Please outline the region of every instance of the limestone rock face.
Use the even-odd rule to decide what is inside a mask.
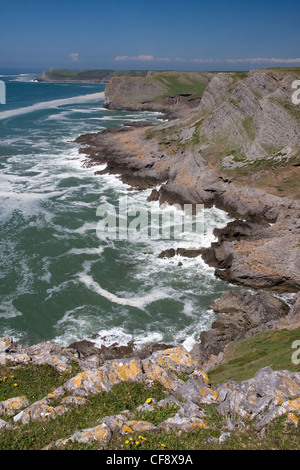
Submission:
[[[0,402],[0,415],[9,416],[11,416],[21,409],[27,407],[29,404],[28,400],[26,396],[23,396],[19,397],[13,398]]]
[[[185,398],[197,405],[206,404],[211,404],[216,402],[218,397],[217,392],[209,387],[207,383],[197,377],[195,377],[190,379],[175,391],[175,395],[183,400]]]
[[[184,93],[185,85],[190,85],[193,80],[196,90],[201,84],[204,88],[208,83],[213,73],[187,72],[175,72],[171,71],[162,73],[150,72],[143,78],[137,77],[116,77],[111,80],[106,87],[105,92],[105,99],[104,106],[110,109],[145,110],[153,110],[162,112],[175,117],[181,116],[186,114],[198,105],[200,101],[200,96],[189,100],[189,93]],[[172,90],[171,81],[175,79],[181,85],[183,92]]]
[[[270,288],[279,292],[298,292],[300,288],[300,248],[297,242],[300,235],[299,217],[300,141],[300,111],[291,101],[293,81],[300,78],[299,73],[280,70],[255,70],[244,74],[222,73],[209,75],[209,81],[198,105],[184,116],[161,124],[151,129],[135,129],[128,132],[104,132],[83,136],[76,141],[89,145],[81,151],[90,157],[91,164],[107,163],[106,172],[121,175],[121,180],[138,188],[151,188],[159,186],[159,203],[202,204],[206,207],[217,206],[240,220],[241,233],[233,232],[231,227],[224,231],[220,240],[201,252],[203,259],[216,268],[215,275],[226,281],[258,289]],[[113,100],[115,86],[126,101],[135,90],[135,85],[130,92],[129,82],[125,87],[129,94],[121,93],[120,83],[114,82],[107,89]]]
[[[77,442],[83,444],[87,444],[91,442],[96,441],[102,444],[105,444],[110,441],[111,437],[111,433],[108,427],[104,424],[100,424],[100,425],[95,427],[76,432],[71,437],[64,441],[65,445],[68,441]]]
[[[244,418],[255,420],[255,426],[260,429],[277,417],[283,414],[300,409],[299,399],[300,393],[300,373],[293,373],[287,370],[279,371],[275,371],[269,367],[265,367],[257,372],[253,378],[240,383],[231,381],[217,388],[219,405],[217,410],[221,415],[230,417],[230,413],[234,412]]]
[[[211,330],[202,332],[200,336],[201,342],[201,349],[204,353],[216,355],[223,351],[226,345],[231,341],[238,340],[252,336],[255,334],[273,329],[280,320],[288,315],[289,309],[288,305],[280,299],[267,292],[263,292],[253,293],[245,289],[231,290],[222,295],[222,297],[211,305],[212,310],[220,314],[212,324]]]
[[[165,369],[170,369],[176,372],[189,374],[193,372],[196,368],[196,362],[192,359],[191,355],[187,352],[185,348],[181,347],[176,347],[168,349],[161,351],[154,352],[150,357],[149,360],[156,363],[161,367]]]

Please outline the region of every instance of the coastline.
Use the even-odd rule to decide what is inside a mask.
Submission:
[[[160,146],[159,142],[147,137],[147,132],[152,128],[142,122],[133,127],[103,131],[95,134],[86,134],[80,136],[74,141],[81,146],[79,152],[87,157],[86,165],[91,166],[101,164],[107,165],[103,171],[94,173],[100,177],[104,173],[116,174],[125,183],[137,190],[153,188],[149,200],[153,198],[161,203],[177,204],[200,203],[207,207],[215,206],[227,212],[235,220],[222,229],[216,229],[214,233],[218,240],[208,248],[198,247],[194,256],[201,256],[208,265],[215,267],[215,275],[228,282],[228,292],[218,301],[212,307],[219,315],[212,325],[211,330],[202,332],[191,353],[201,367],[208,370],[222,362],[224,349],[229,342],[242,339],[266,331],[298,326],[299,320],[291,313],[292,307],[275,295],[290,294],[293,303],[298,298],[294,295],[300,290],[300,279],[293,275],[290,259],[282,257],[283,241],[285,250],[290,246],[296,264],[298,247],[293,251],[294,239],[299,230],[297,226],[291,227],[290,222],[300,210],[299,202],[267,194],[259,190],[245,191],[245,189],[214,175],[212,171],[202,168],[201,178],[202,186],[209,185],[209,190],[204,190],[204,197],[200,195],[192,175],[179,171],[179,175],[175,175],[170,163],[170,158]],[[234,285],[240,287],[239,295],[235,295]],[[231,304],[228,309],[226,296],[230,298]],[[268,257],[270,250],[273,250],[273,258]],[[248,327],[245,321],[245,311],[248,318]],[[231,318],[234,311],[235,318],[233,324]],[[226,330],[225,341],[220,339],[224,334]],[[242,324],[241,328],[236,328],[235,324]],[[254,320],[260,309],[262,313]],[[179,247],[175,246],[173,252]]]
[[[297,277],[275,279],[272,271],[261,275],[238,279],[239,290],[229,290],[211,306],[217,316],[210,330],[201,333],[200,340],[189,353],[184,347],[167,344],[152,344],[137,350],[133,341],[125,346],[96,347],[92,341],[82,340],[63,348],[48,341],[30,346],[12,342],[9,338],[2,339],[5,362],[2,368],[7,384],[8,396],[0,402],[1,418],[0,425],[4,448],[56,450],[88,449],[115,450],[127,450],[131,439],[143,450],[161,449],[161,441],[168,450],[182,449],[182,441],[186,443],[185,449],[209,450],[246,448],[240,441],[246,439],[248,449],[272,448],[274,427],[288,428],[289,446],[298,446],[297,434],[300,388],[300,368],[292,362],[289,368],[284,367],[292,354],[285,349],[280,349],[283,339],[289,343],[300,334],[300,294],[289,304],[280,299],[280,293],[293,293],[297,291]],[[216,205],[239,219],[214,232],[219,241],[210,248],[195,250],[193,254],[183,252],[182,256],[201,256],[216,267],[216,276],[221,268],[228,276],[228,286],[233,282],[231,269],[234,255],[244,244],[275,239],[279,226],[281,238],[286,236],[287,229],[293,238],[295,233],[287,224],[298,209],[298,203],[258,192],[248,193],[242,188],[217,177],[209,170],[201,172],[201,184],[205,184],[202,198],[196,183],[197,178],[179,166],[177,174],[169,159],[174,157],[161,149],[160,143],[145,136],[152,129],[145,122],[120,130],[110,130],[79,136],[75,142],[82,146],[79,153],[86,156],[85,165],[91,166],[106,163],[108,167],[97,174],[108,173],[117,175],[134,189],[153,188],[150,198],[169,203],[203,203],[207,208]],[[40,392],[32,391],[29,384],[38,379],[42,385]],[[268,345],[279,341],[279,352],[265,351]],[[268,363],[279,355],[281,361],[271,368]],[[8,389],[14,380],[20,393]],[[278,448],[287,446],[283,438]],[[235,357],[235,348],[243,350]],[[188,155],[189,161],[193,161],[193,155]],[[49,369],[52,380],[49,384]],[[230,191],[224,190],[230,184]]]
[[[102,131],[98,133],[81,135],[74,141],[82,146],[78,151],[86,156],[88,166],[107,164],[106,168],[96,175],[107,173],[118,175],[122,181],[137,189],[160,188],[155,196],[160,203],[179,204],[202,204],[206,207],[214,206],[226,212],[236,220],[222,229],[214,230],[218,241],[202,252],[203,259],[211,266],[216,267],[216,275],[231,283],[256,289],[268,289],[283,293],[297,293],[300,289],[299,265],[297,258],[299,250],[297,246],[293,247],[296,238],[299,234],[297,219],[300,209],[299,201],[272,195],[257,189],[244,187],[219,176],[204,166],[196,168],[194,155],[185,155],[185,163],[176,167],[173,156],[168,155],[155,140],[147,138],[147,130],[152,129],[141,122],[141,127]],[[281,248],[283,240],[285,240],[285,250],[290,249],[290,260],[283,260]],[[274,250],[274,256],[271,260],[266,256],[270,250]],[[263,247],[267,240],[269,246]]]

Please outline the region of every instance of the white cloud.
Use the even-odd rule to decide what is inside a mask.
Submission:
[[[70,53],[70,55],[71,59],[75,62],[78,62],[79,58],[79,53]]]
[[[156,59],[151,55],[140,55],[138,56],[117,56],[115,59],[115,61],[152,61]]]
[[[166,57],[156,58],[154,56],[150,55],[129,56],[125,55],[126,56],[117,56],[114,61],[149,61],[172,62],[181,62],[205,64],[220,64],[224,63],[233,64],[243,63],[258,64],[260,63],[265,64],[295,64],[300,63],[300,58],[289,58],[285,59],[279,58],[251,58],[229,59],[206,59],[200,58],[188,59],[184,59],[179,57],[175,58]]]
[[[246,63],[244,62],[253,63],[282,63],[289,64],[296,63],[300,63],[300,58],[292,58],[288,59],[276,58],[246,58],[244,59],[227,59],[226,62],[231,63]]]

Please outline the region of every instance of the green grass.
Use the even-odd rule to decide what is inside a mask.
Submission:
[[[132,412],[132,419],[149,421],[156,425],[174,415],[178,409],[174,404],[161,408],[154,404],[152,411],[136,411],[137,407],[145,403],[148,397],[158,401],[166,397],[165,389],[156,382],[150,387],[145,384],[124,382],[114,386],[109,392],[102,392],[87,398],[84,405],[72,407],[68,412],[55,418],[41,422],[34,421],[26,425],[18,425],[12,430],[0,431],[0,450],[39,450],[59,439],[65,439],[78,430],[97,426],[103,417],[120,413],[126,409]],[[299,430],[287,422],[286,417],[281,417],[269,426],[264,437],[260,436],[253,426],[252,422],[245,421],[245,428],[232,432],[231,436],[222,444],[208,439],[211,438],[218,439],[226,426],[226,420],[217,413],[217,405],[201,405],[204,412],[207,428],[187,433],[179,431],[156,431],[140,434],[123,435],[114,433],[111,441],[104,448],[109,450],[214,450],[299,449]],[[300,329],[290,331],[286,330],[273,331],[255,336],[242,341],[231,343],[226,350],[224,363],[209,372],[210,384],[222,383],[231,379],[239,381],[252,377],[259,368],[269,365],[275,369],[286,369],[299,372],[300,367],[292,364],[291,357],[295,350],[291,348],[293,342],[300,339]],[[1,400],[14,396],[26,395],[30,402],[40,399],[77,372],[77,367],[73,363],[73,370],[68,374],[61,374],[48,365],[38,366],[31,364],[16,367],[13,363],[0,366],[0,373],[2,380],[0,384]],[[97,442],[86,445],[71,442],[66,445],[65,450],[98,450],[102,448]],[[18,388],[14,387],[14,383],[18,383]]]
[[[53,391],[78,372],[77,364],[74,362],[72,365],[72,371],[69,373],[60,373],[51,366],[46,364],[40,365],[28,364],[22,367],[15,367],[11,364],[8,363],[0,366],[0,401],[6,400],[13,397],[26,395],[30,403],[32,403],[41,399],[47,395],[51,391]]]
[[[252,116],[248,116],[243,120],[242,124],[250,140],[254,141],[256,137],[256,132],[255,127],[254,120]]]
[[[188,75],[188,73],[181,72],[177,74],[175,73],[167,74],[169,73],[156,73],[154,78],[164,84],[168,88],[164,96],[190,95],[186,97],[190,100],[202,97],[207,85],[208,81],[198,80]]]
[[[223,363],[213,369],[209,373],[209,378],[212,384],[224,383],[231,379],[240,382],[253,377],[258,370],[264,367],[269,366],[276,370],[286,369],[291,371],[300,372],[300,365],[293,364],[292,359],[292,354],[296,352],[292,347],[293,342],[300,339],[300,328],[293,330],[278,330],[260,334],[247,339],[230,343],[227,347]]]
[[[300,67],[274,67],[270,68],[267,68],[262,70],[269,70],[283,72],[291,73],[289,72],[296,73],[300,73]]]
[[[107,70],[103,69],[97,70],[92,69],[82,70],[58,69],[52,69],[46,72],[47,75],[50,80],[62,81],[66,81],[68,80],[72,81],[81,80],[94,80],[99,81],[103,79],[107,80],[116,77],[124,76],[133,77],[145,77],[148,72],[144,70],[126,70],[122,71],[118,70]]]
[[[151,387],[138,383],[128,383],[116,384],[109,392],[101,392],[87,399],[86,404],[72,408],[72,410],[56,418],[41,422],[31,422],[26,425],[20,426],[11,431],[0,431],[0,450],[38,450],[49,444],[59,439],[67,438],[79,429],[85,429],[99,425],[99,420],[105,416],[118,414],[126,409],[133,411],[140,405],[144,404],[148,397],[158,400],[165,398],[165,394],[160,384],[155,384]],[[28,383],[29,391],[31,386]],[[23,392],[27,393],[24,387]],[[43,375],[41,375],[41,380],[43,379]]]

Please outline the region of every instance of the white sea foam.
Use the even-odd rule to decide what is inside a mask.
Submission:
[[[67,252],[67,255],[71,254],[78,255],[96,255],[98,256],[102,254],[104,250],[104,247],[100,246],[99,247],[89,248],[83,248],[79,249],[75,248],[72,249]]]
[[[110,302],[126,306],[130,306],[138,308],[143,310],[146,306],[156,301],[168,298],[170,297],[170,293],[166,289],[164,290],[153,288],[151,292],[148,293],[141,297],[134,297],[128,298],[124,297],[120,297],[102,288],[92,277],[92,276],[83,272],[78,275],[79,281],[83,283],[88,289],[94,291],[94,292],[110,301]]]
[[[0,112],[0,120],[9,118],[45,109],[54,108],[65,105],[79,103],[92,102],[96,102],[104,99],[104,92],[99,92],[101,93],[96,93],[78,96],[64,99],[60,99],[38,103],[30,106]]]
[[[33,293],[41,286],[40,294],[44,293],[41,305],[50,300],[50,305],[56,305],[59,320],[54,326],[58,332],[55,341],[65,345],[98,333],[97,345],[126,344],[132,340],[140,346],[148,343],[166,341],[191,347],[196,342],[198,333],[212,318],[201,305],[198,298],[212,292],[215,285],[214,269],[206,266],[201,257],[190,259],[177,256],[169,259],[159,259],[158,255],[163,249],[180,247],[195,248],[208,245],[214,240],[213,227],[227,225],[228,215],[214,208],[207,210],[205,214],[206,231],[203,236],[196,235],[189,240],[146,240],[141,244],[136,240],[128,240],[125,246],[112,239],[100,246],[96,234],[97,218],[96,209],[100,202],[116,203],[119,197],[126,195],[131,203],[144,205],[156,213],[169,212],[169,206],[160,207],[158,202],[148,203],[147,198],[151,191],[128,191],[129,186],[122,183],[117,176],[106,174],[95,178],[94,171],[104,169],[105,165],[85,167],[86,157],[78,152],[78,148],[70,141],[86,130],[93,133],[104,127],[86,118],[82,120],[73,113],[89,113],[104,110],[96,104],[81,108],[80,101],[76,105],[45,113],[51,123],[46,123],[44,115],[25,138],[8,134],[3,145],[16,146],[13,156],[5,158],[2,167],[1,194],[3,198],[2,209],[10,216],[15,209],[33,217],[29,220],[20,218],[24,226],[19,228],[49,229],[56,249],[51,253],[52,244],[49,239],[49,251],[45,257],[45,247],[37,243],[34,263],[25,256],[20,271],[20,286],[3,301],[8,315],[14,316],[23,314],[13,307],[16,296]],[[108,247],[109,257],[113,251],[121,264],[133,260],[134,268],[127,271],[126,281],[105,290],[92,273],[91,266],[105,264],[113,275],[114,266],[109,266],[105,251]],[[106,109],[102,120],[118,120],[120,124],[132,120],[157,118],[159,113],[118,114]],[[70,105],[73,98],[65,100],[56,100],[10,111],[17,115],[34,110]],[[64,256],[67,261],[65,277],[57,276],[57,268],[64,267]],[[15,260],[8,255],[9,261],[2,271],[8,274]],[[164,299],[170,300],[160,304],[161,309],[156,309],[152,303]],[[48,124],[59,133],[48,137]],[[171,320],[172,314],[169,310],[173,305],[178,319]],[[20,256],[15,246],[6,251]],[[78,290],[79,295],[69,296],[74,290]],[[130,315],[138,315],[140,321],[136,321]],[[77,97],[86,103],[86,96]],[[57,253],[57,245],[64,248]],[[177,267],[179,261],[183,261],[183,266]],[[34,264],[37,268],[31,278]],[[58,245],[57,240],[63,240],[63,244]],[[139,309],[132,311],[129,307]]]

